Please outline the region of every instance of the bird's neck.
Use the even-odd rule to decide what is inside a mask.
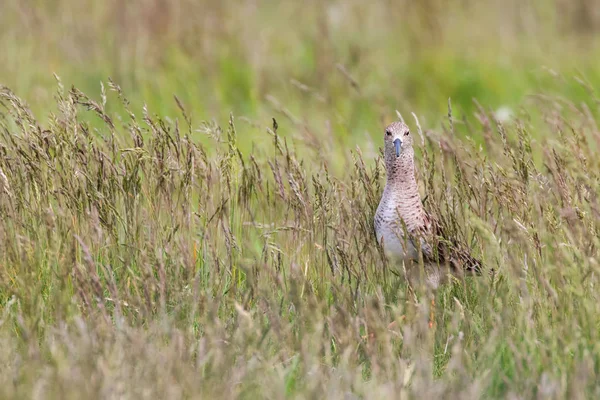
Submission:
[[[386,161],[387,183],[385,189],[385,197],[392,207],[399,210],[402,214],[406,212],[411,214],[418,213],[420,214],[423,210],[415,175],[414,158],[412,151],[403,152],[399,157],[388,158]]]
[[[401,186],[402,189],[407,190],[414,188],[417,191],[417,184],[415,176],[414,159],[414,154],[412,149],[404,151],[399,157],[394,156],[386,158],[387,186]]]

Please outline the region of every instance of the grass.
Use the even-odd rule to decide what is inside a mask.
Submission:
[[[436,0],[413,3],[316,2],[305,5],[172,0],[119,2],[7,1],[0,8],[0,153],[0,397],[7,398],[595,398],[599,397],[600,347],[598,232],[600,187],[597,42],[595,14],[585,11],[593,2],[465,1],[451,9]],[[418,177],[426,208],[437,214],[449,235],[460,237],[495,275],[451,282],[436,293],[436,325],[428,329],[430,293],[408,289],[400,273],[382,257],[374,240],[372,220],[386,178],[380,153],[384,124],[395,119],[398,108],[415,133]],[[511,118],[500,118],[500,107],[511,110]]]
[[[307,135],[288,122],[264,126],[262,135],[270,150],[243,153],[235,143],[251,128],[231,117],[228,126],[200,123],[212,150],[190,139],[195,130],[185,106],[173,99],[181,113],[166,119],[147,112],[139,117],[129,112],[129,102],[118,86],[109,82],[99,104],[78,90],[59,87],[56,97],[58,113],[50,115],[46,127],[36,121],[23,101],[7,88],[2,89],[1,229],[2,267],[0,298],[4,306],[1,327],[3,397],[198,397],[342,397],[350,393],[360,397],[386,397],[394,394],[463,397],[597,396],[598,328],[597,196],[596,120],[579,105],[547,101],[527,105],[544,117],[543,143],[533,144],[526,116],[503,125],[481,110],[478,124],[464,124],[452,117],[442,130],[426,130],[418,169],[428,208],[440,214],[448,230],[468,241],[489,268],[498,269],[495,276],[452,283],[439,292],[435,329],[427,329],[429,296],[411,292],[381,257],[373,237],[372,217],[383,182],[382,161],[377,154],[357,148],[344,166],[345,174],[330,173],[326,139],[307,138],[315,144],[299,153],[289,135]],[[121,108],[121,121],[104,112],[109,102]],[[385,327],[396,318],[400,327],[390,331]],[[467,138],[482,135],[483,146]],[[541,162],[534,162],[534,146],[541,154]],[[375,342],[362,338],[375,331]],[[365,143],[365,148],[376,148],[378,143]]]

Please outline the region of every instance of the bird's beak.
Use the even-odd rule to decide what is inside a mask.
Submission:
[[[402,143],[401,139],[398,138],[393,141],[395,148],[396,152],[396,156],[399,157]]]

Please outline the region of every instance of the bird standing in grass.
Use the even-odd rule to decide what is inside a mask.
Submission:
[[[444,237],[436,220],[424,210],[419,193],[415,174],[413,140],[407,125],[402,122],[394,122],[385,129],[384,138],[384,157],[387,179],[383,194],[376,212],[374,222],[377,241],[382,245],[386,255],[393,261],[404,263],[407,278],[410,284],[424,282],[434,289],[445,282],[450,275],[459,277],[468,274],[481,274],[481,262],[470,255],[466,247],[462,246],[453,239]]]

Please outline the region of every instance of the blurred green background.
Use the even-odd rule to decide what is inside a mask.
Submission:
[[[594,87],[600,82],[599,61],[600,2],[596,0],[456,0],[347,1],[113,0],[3,0],[0,4],[0,81],[27,101],[38,118],[43,119],[52,108],[56,73],[68,89],[71,84],[99,100],[101,83],[111,78],[121,86],[138,113],[146,103],[151,113],[170,116],[176,112],[175,94],[197,121],[214,119],[224,123],[230,112],[264,127],[272,116],[300,124],[315,135],[335,134],[338,139],[359,142],[365,134],[378,135],[382,125],[395,117],[395,109],[406,115],[415,111],[424,127],[433,126],[447,114],[447,100],[451,97],[455,116],[470,118],[475,107],[474,98],[490,110],[507,109],[516,112],[530,94],[557,92],[575,101],[587,99],[581,80]]]

